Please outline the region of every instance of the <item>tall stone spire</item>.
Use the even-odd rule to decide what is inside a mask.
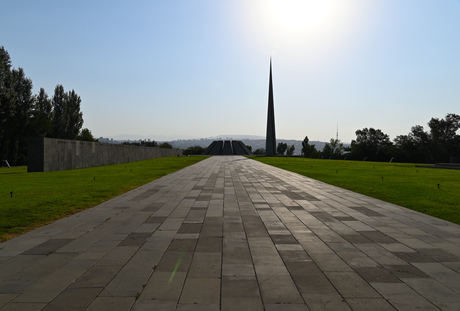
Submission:
[[[272,63],[270,57],[270,68],[269,83],[268,106],[267,124],[266,141],[266,156],[276,156],[276,140],[275,129],[274,106],[273,89],[272,80]]]

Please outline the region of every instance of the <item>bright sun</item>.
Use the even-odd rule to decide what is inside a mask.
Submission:
[[[271,5],[274,17],[280,27],[286,28],[289,31],[301,31],[311,27],[315,27],[321,23],[330,16],[332,3],[332,0],[271,0]]]

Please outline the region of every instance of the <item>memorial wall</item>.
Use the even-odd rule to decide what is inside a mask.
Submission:
[[[155,158],[175,156],[183,156],[182,150],[169,149],[154,147],[144,147],[128,145],[113,144],[70,140],[47,138],[31,138],[28,142],[28,172],[58,171],[84,168],[107,165],[126,163]]]

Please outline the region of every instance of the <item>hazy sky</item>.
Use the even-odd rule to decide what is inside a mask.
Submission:
[[[397,135],[408,134],[412,125],[425,125],[433,117],[444,118],[447,113],[460,113],[460,0],[278,0],[191,0],[159,1],[147,0],[125,1],[1,0],[0,42],[11,55],[13,67],[22,67],[34,84],[34,94],[43,86],[51,97],[57,84],[62,84],[66,91],[73,89],[81,96],[84,125],[97,137],[114,137],[125,133],[160,140],[168,136],[172,139],[226,135],[265,135],[267,113],[269,61],[272,56],[276,128],[277,138],[318,140],[327,141],[335,136],[338,123],[340,139],[346,143],[356,138],[355,131],[367,127],[379,128],[393,140]]]

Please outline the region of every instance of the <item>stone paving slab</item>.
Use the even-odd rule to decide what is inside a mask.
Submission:
[[[460,310],[460,226],[391,204],[238,156],[213,157],[169,175],[87,210],[0,244],[0,310],[273,310]]]

